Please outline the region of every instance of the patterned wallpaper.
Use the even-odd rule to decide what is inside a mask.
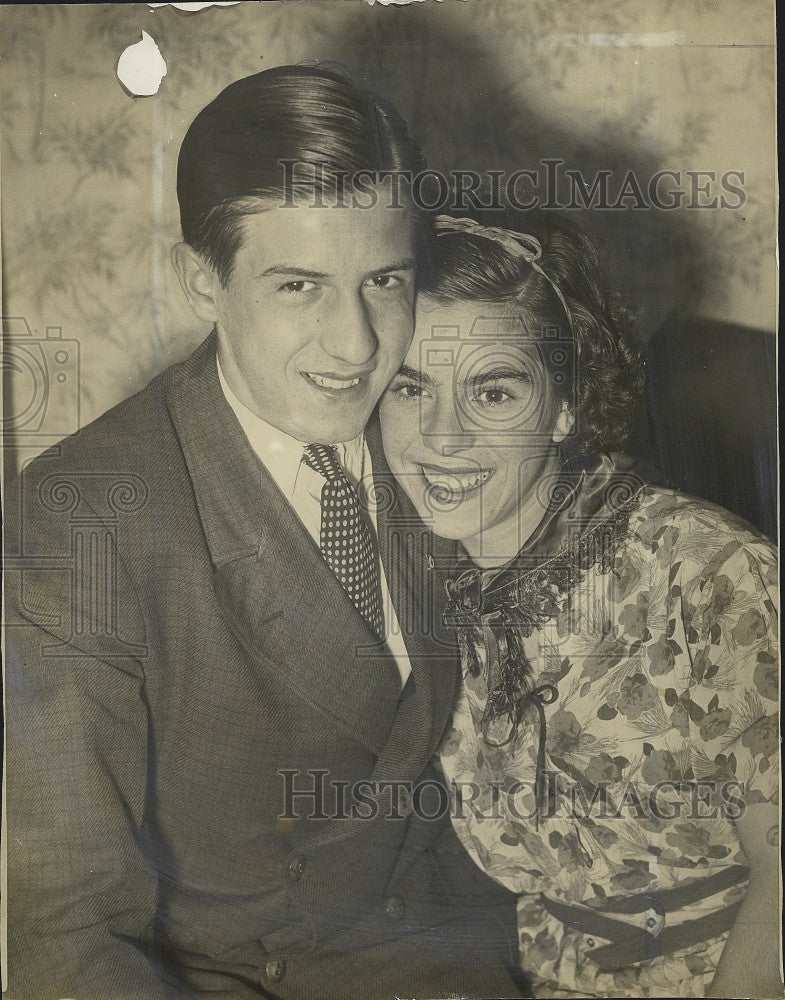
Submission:
[[[589,0],[577,6],[572,0],[431,0],[406,7],[373,5],[357,0],[289,0],[206,10],[194,14],[133,4],[4,6],[1,10],[3,313],[17,319],[12,335],[27,336],[18,318],[26,319],[33,337],[43,340],[52,325],[79,348],[79,423],[85,424],[192,349],[207,332],[188,310],[168,262],[169,248],[179,237],[174,177],[178,145],[193,115],[232,79],[276,64],[317,60],[337,61],[398,104],[434,167],[515,170],[554,157],[591,178],[598,170],[611,169],[616,185],[629,169],[645,180],[661,169],[679,170],[744,171],[746,203],[736,210],[701,209],[578,212],[600,240],[614,281],[638,309],[642,340],[675,308],[774,330],[774,99],[773,5],[766,0],[705,0],[687,5],[673,0]],[[157,97],[133,99],[123,90],[114,74],[119,55],[144,29],[156,40],[169,68]],[[10,366],[13,413],[25,407],[25,374]],[[43,358],[55,349],[50,342],[38,351]]]

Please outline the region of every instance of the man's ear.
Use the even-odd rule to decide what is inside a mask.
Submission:
[[[556,419],[552,436],[553,443],[559,443],[565,439],[573,430],[575,423],[575,417],[573,412],[566,401],[563,401],[561,409]]]
[[[218,278],[214,271],[189,244],[182,242],[173,246],[171,253],[171,261],[185,295],[197,316],[204,321],[215,323],[218,318],[215,298],[215,294],[218,283]]]

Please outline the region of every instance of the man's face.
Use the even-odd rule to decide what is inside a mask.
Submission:
[[[399,367],[413,334],[415,221],[411,213],[378,205],[370,209],[342,208],[275,207],[248,217],[243,223],[245,235],[226,288],[215,287],[214,297],[221,367],[230,386],[243,403],[264,420],[305,443],[335,443],[352,439],[363,429],[379,397]]]

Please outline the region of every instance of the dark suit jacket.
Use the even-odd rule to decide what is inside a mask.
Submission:
[[[212,337],[187,360],[31,464],[6,499],[9,530],[8,695],[9,1000],[204,997],[361,998],[519,995],[509,972],[516,964],[513,899],[476,870],[458,844],[432,784],[415,810],[377,803],[377,818],[351,818],[350,789],[359,779],[409,783],[435,779],[428,763],[446,726],[459,681],[455,656],[422,626],[434,616],[425,534],[386,483],[378,481],[380,548],[409,648],[414,679],[400,699],[397,666],[378,645],[243,435],[219,388]],[[286,782],[304,794],[285,802]],[[383,458],[375,445],[375,470],[383,476]],[[312,790],[323,782],[324,800],[318,804]],[[332,792],[344,782],[345,807]]]

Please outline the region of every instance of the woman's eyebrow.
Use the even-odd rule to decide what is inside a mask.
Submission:
[[[396,377],[404,378],[422,385],[434,386],[435,382],[433,378],[427,374],[419,370],[404,364],[400,368],[396,374]]]
[[[413,257],[408,257],[394,261],[379,268],[373,270],[367,273],[366,277],[381,276],[396,271],[404,271],[413,270],[417,264]]]
[[[473,374],[464,380],[464,385],[470,386],[474,386],[485,383],[489,381],[504,380],[508,380],[527,382],[531,380],[531,375],[529,371],[526,367],[507,367],[502,366],[495,368],[491,368],[477,374]]]

